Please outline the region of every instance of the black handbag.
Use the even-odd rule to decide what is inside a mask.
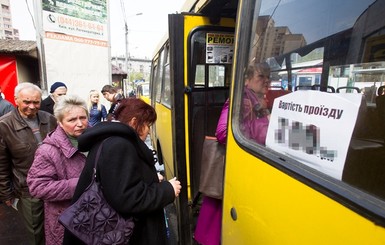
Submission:
[[[103,143],[102,142],[98,149],[95,161],[93,178],[90,184],[76,202],[74,203],[61,214],[59,218],[59,222],[74,235],[85,243],[94,245],[99,244],[128,244],[134,228],[134,221],[133,217],[126,219],[122,217],[108,204],[103,195],[100,184],[96,179],[96,167]]]
[[[199,191],[200,192],[207,196],[218,199],[222,199],[223,193],[224,167],[225,161],[225,154],[226,150],[225,145],[219,143],[215,137],[206,136],[203,145],[201,164]]]

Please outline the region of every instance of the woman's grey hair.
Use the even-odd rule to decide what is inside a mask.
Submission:
[[[247,70],[246,71],[246,79],[252,79],[252,77],[254,77],[255,72],[257,72],[261,73],[267,77],[270,77],[270,69],[269,65],[265,62],[261,62],[263,63],[254,63],[248,66]]]
[[[86,101],[84,100],[80,97],[76,95],[63,95],[65,96],[60,96],[58,101],[55,103],[54,108],[54,115],[59,122],[61,122],[63,118],[65,113],[70,111],[71,109],[75,107],[79,107],[85,110],[88,118],[89,114]]]
[[[32,89],[39,92],[41,95],[42,93],[42,92],[40,88],[36,85],[32,83],[28,82],[22,82],[24,83],[20,83],[15,87],[14,94],[15,97],[18,97],[19,92],[25,89]]]

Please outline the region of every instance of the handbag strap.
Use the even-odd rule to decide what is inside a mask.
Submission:
[[[93,176],[92,180],[96,179],[96,169],[99,158],[101,151],[104,141],[106,141],[109,137],[105,139],[104,139],[100,145],[99,145],[95,160],[94,165],[93,172]]]

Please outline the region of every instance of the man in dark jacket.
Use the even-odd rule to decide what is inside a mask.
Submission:
[[[105,99],[111,102],[111,105],[107,115],[107,120],[110,121],[116,119],[114,115],[114,113],[117,108],[120,101],[125,98],[124,97],[123,94],[118,92],[118,88],[110,85],[106,85],[102,88],[101,92]]]
[[[0,117],[13,110],[14,110],[14,108],[13,104],[9,102],[9,101],[5,99],[1,96],[2,92],[1,86],[0,88]]]
[[[61,82],[56,82],[50,86],[50,95],[41,102],[40,110],[45,111],[53,115],[53,108],[56,102],[60,96],[66,95],[67,91],[67,88],[65,84]]]
[[[54,116],[39,110],[42,94],[40,88],[31,83],[21,83],[15,87],[15,100],[17,107],[15,110],[3,116],[0,120],[0,200],[10,207],[18,199],[17,208],[25,222],[29,238],[28,244],[44,244],[44,231],[43,224],[44,220],[43,205],[43,201],[31,197],[26,181],[28,171],[33,161],[35,152],[38,146],[49,132],[55,128],[57,124]]]

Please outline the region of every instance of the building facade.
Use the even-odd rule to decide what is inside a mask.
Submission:
[[[120,56],[116,57],[112,57],[112,64],[128,74],[127,80],[131,81],[143,79],[147,81],[149,80],[151,68],[151,60],[147,59],[131,57],[130,56],[127,60],[127,67],[126,64],[126,60],[124,56]]]
[[[119,56],[117,57],[112,57],[111,61],[112,65],[112,85],[120,87],[123,89],[125,96],[127,96],[133,91],[135,91],[137,83],[145,81],[149,81],[150,77],[151,67],[151,60],[141,58],[129,57],[126,62],[125,56]]]
[[[13,28],[12,23],[12,18],[11,11],[10,0],[0,0],[1,9],[0,12],[0,39],[10,39],[19,40],[19,34],[18,29]]]
[[[253,52],[255,55],[257,62],[261,62],[266,60],[267,58],[272,57],[278,56],[306,45],[306,40],[302,34],[293,34],[287,26],[276,26],[274,19],[270,18],[270,16],[260,16],[258,19],[258,23],[256,26],[256,35],[254,39],[254,48]]]

